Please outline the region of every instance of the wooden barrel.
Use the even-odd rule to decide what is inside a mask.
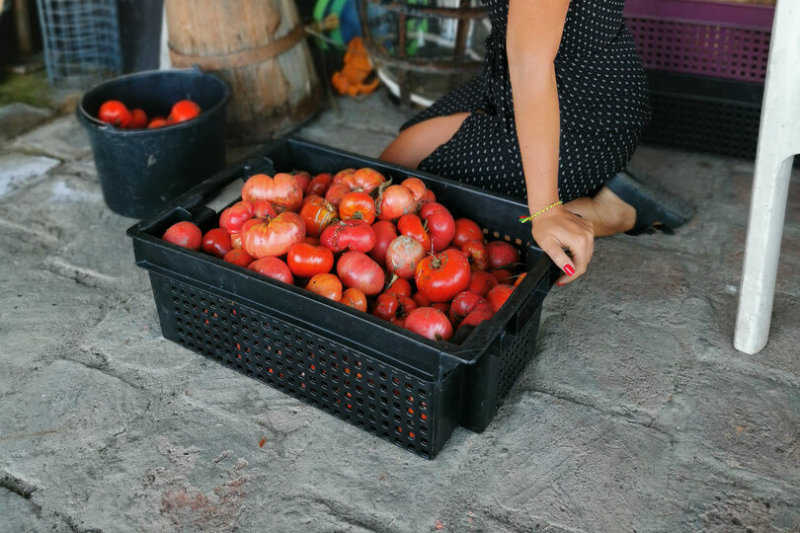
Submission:
[[[169,52],[173,66],[180,68],[196,65],[223,78],[231,87],[232,97],[226,111],[227,139],[242,142],[264,142],[288,133],[313,116],[320,108],[323,93],[305,37],[304,29],[293,0],[165,0]]]

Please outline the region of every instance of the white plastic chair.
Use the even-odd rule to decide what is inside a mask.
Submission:
[[[800,152],[800,0],[778,0],[775,9],[762,108],[743,268],[734,341],[735,348],[749,354],[757,353],[766,345],[769,333],[778,263],[790,178],[794,155]]]

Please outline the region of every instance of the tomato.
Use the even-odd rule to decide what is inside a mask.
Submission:
[[[292,245],[302,241],[305,236],[305,223],[299,214],[289,211],[285,211],[269,221],[256,223],[243,234],[243,244],[246,251],[255,258],[261,258],[269,256],[280,256],[288,252]]]
[[[494,313],[490,306],[479,306],[464,318],[459,325],[459,328],[469,326],[473,327],[484,321],[493,318]]]
[[[414,177],[409,177],[401,182],[401,185],[404,186],[410,190],[416,204],[419,205],[425,192],[427,188],[423,181],[421,179]]]
[[[390,274],[410,280],[413,276],[418,263],[425,257],[426,252],[421,243],[415,239],[406,235],[402,235],[395,238],[389,245],[386,251],[386,255],[385,265],[387,270]]]
[[[102,103],[98,112],[98,117],[101,121],[112,125],[119,128],[128,128],[133,118],[130,110],[121,102],[117,100],[109,100]]]
[[[513,245],[506,241],[494,240],[487,243],[487,249],[489,260],[489,268],[492,270],[511,267],[520,261],[520,253]]]
[[[397,294],[401,296],[411,297],[412,291],[412,287],[410,283],[407,279],[396,277],[390,283],[388,288],[383,292],[389,293],[393,293]]]
[[[337,273],[343,284],[349,288],[359,288],[365,295],[370,296],[378,294],[383,290],[385,281],[385,275],[383,269],[368,256],[362,252],[356,251],[346,251],[339,259],[336,266]]]
[[[243,201],[239,201],[226,208],[221,212],[219,220],[219,226],[229,232],[237,231],[241,229],[242,224],[253,217],[253,209],[251,203]]]
[[[317,274],[330,272],[334,263],[334,257],[332,252],[323,246],[309,244],[304,242],[294,244],[288,251],[287,256],[288,267],[294,275],[299,277],[310,278]]]
[[[272,205],[268,200],[258,200],[251,203],[254,218],[265,219],[277,216],[277,212]]]
[[[410,236],[420,242],[426,252],[432,251],[432,242],[430,237],[420,217],[414,214],[405,214],[400,217],[397,222],[398,231],[402,235]]]
[[[437,254],[428,255],[417,264],[414,276],[418,290],[426,296],[433,302],[446,302],[469,286],[471,277],[469,262],[463,253],[454,249],[448,249]]]
[[[305,194],[312,178],[310,172],[301,170],[292,171],[292,175],[295,177],[302,192]]]
[[[277,212],[298,210],[301,206],[303,194],[298,181],[293,175],[286,173],[276,173],[273,178],[263,174],[256,174],[249,177],[242,188],[242,200],[254,202],[261,200],[268,200]]]
[[[409,313],[404,322],[404,327],[409,330],[432,340],[447,340],[451,338],[453,334],[453,329],[452,325],[444,312],[430,307],[419,307]]]
[[[385,264],[385,260],[386,250],[393,239],[398,236],[398,233],[395,225],[391,221],[379,220],[372,224],[372,227],[376,235],[376,242],[373,248],[369,253],[372,258],[381,265]]]
[[[223,258],[227,252],[233,249],[229,233],[224,228],[213,228],[204,234],[202,241],[202,249],[203,251],[219,258]]]
[[[468,289],[469,290],[479,295],[484,297],[492,287],[496,286],[498,283],[497,279],[490,273],[486,271],[473,271],[471,275],[471,280]]]
[[[147,125],[147,129],[153,129],[162,127],[170,125],[168,121],[162,117],[154,117],[150,119]]]
[[[514,276],[512,272],[508,269],[503,268],[503,269],[492,270],[490,273],[494,276],[499,283],[513,283]]]
[[[346,250],[353,250],[366,253],[370,251],[374,247],[376,238],[375,233],[371,226],[362,220],[354,219],[342,220],[325,228],[320,235],[320,244],[337,253]]]
[[[286,263],[277,257],[266,257],[252,261],[247,268],[267,277],[289,284],[294,284],[294,279],[292,274]]]
[[[464,318],[477,309],[481,307],[485,307],[492,311],[492,307],[488,301],[482,297],[470,291],[466,290],[459,293],[455,296],[450,304],[449,313],[449,317],[452,323],[457,326]]]
[[[427,218],[436,211],[441,210],[448,210],[445,206],[437,202],[430,202],[423,205],[420,209],[418,213],[423,220]]]
[[[340,184],[345,186],[350,191],[359,191],[369,193],[383,184],[386,180],[385,176],[375,169],[365,167],[357,169],[348,168],[339,172],[333,177],[332,184]]]
[[[309,281],[305,288],[314,293],[337,302],[341,300],[343,286],[341,280],[335,275],[331,273],[320,273],[313,276]]]
[[[231,241],[233,248],[242,248],[243,244],[242,237],[253,225],[264,222],[260,219],[252,218],[244,222],[241,226],[239,230],[230,231]]]
[[[131,111],[132,118],[128,128],[133,129],[138,129],[145,128],[148,124],[148,119],[147,115],[144,110],[137,108]]]
[[[376,202],[377,210],[377,217],[382,220],[395,220],[406,214],[412,213],[416,208],[416,203],[410,189],[401,185],[390,185],[382,190]]]
[[[409,313],[418,307],[416,302],[409,297],[396,294],[396,293],[385,292],[377,296],[376,301],[376,306],[372,314],[378,317],[392,322],[403,328],[403,323]]]
[[[255,260],[242,248],[235,248],[224,255],[223,259],[225,261],[242,267],[246,267]]]
[[[455,222],[453,217],[449,210],[443,207],[435,210],[429,213],[423,210],[429,205],[435,204],[426,204],[420,212],[420,218],[424,221],[427,231],[430,236],[434,253],[446,249],[453,239],[455,232]]]
[[[197,117],[201,112],[200,106],[191,100],[186,99],[176,102],[172,107],[169,116],[174,123],[178,123],[187,121]]]
[[[333,183],[328,188],[325,194],[325,200],[332,204],[338,209],[339,206],[344,197],[350,192],[351,192],[347,186],[341,183]]]
[[[515,287],[519,286],[526,276],[528,274],[524,272],[523,273],[517,276],[515,282],[514,280],[513,286]]]
[[[342,294],[340,302],[341,303],[360,311],[365,312],[367,311],[367,299],[365,294],[360,289],[354,288],[347,288]]]
[[[430,189],[426,189],[424,192],[420,201],[420,205],[423,206],[428,203],[435,202],[436,202],[436,197],[434,192]]]
[[[366,223],[371,224],[375,221],[376,214],[374,200],[370,195],[364,192],[356,191],[348,193],[342,198],[338,207],[339,211],[339,218],[343,220],[348,219],[360,219],[365,221]]]
[[[473,240],[484,241],[484,234],[481,228],[477,223],[470,219],[464,218],[455,219],[455,233],[452,242],[456,247],[460,248],[463,244],[469,240]]]
[[[324,197],[331,184],[333,177],[330,173],[320,173],[312,178],[305,191],[305,195],[316,195],[322,197]]]
[[[174,224],[166,230],[162,237],[166,241],[188,249],[197,250],[201,249],[202,239],[202,232],[198,226],[191,222],[187,221],[182,221]]]
[[[488,269],[489,264],[487,248],[483,241],[473,240],[469,240],[462,245],[460,249],[467,257],[470,263],[472,270],[479,270],[484,271]]]
[[[300,214],[306,225],[306,229],[307,235],[314,237],[319,237],[322,231],[337,219],[337,210],[335,206],[321,197],[316,195],[311,195],[306,197],[300,210]]]
[[[496,312],[500,309],[514,291],[514,286],[506,284],[498,284],[487,292],[486,299],[494,310]]]

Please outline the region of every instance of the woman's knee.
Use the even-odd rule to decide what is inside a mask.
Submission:
[[[386,148],[380,156],[381,160],[412,168],[416,168],[422,160],[429,156],[434,150],[451,139],[467,117],[468,113],[459,113],[452,115],[432,118],[413,125],[402,131]]]

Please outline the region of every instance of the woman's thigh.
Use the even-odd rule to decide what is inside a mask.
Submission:
[[[380,157],[382,160],[416,169],[420,162],[431,154],[435,149],[451,140],[469,114],[467,113],[457,113],[452,115],[434,117],[412,125],[403,130],[383,152]]]

